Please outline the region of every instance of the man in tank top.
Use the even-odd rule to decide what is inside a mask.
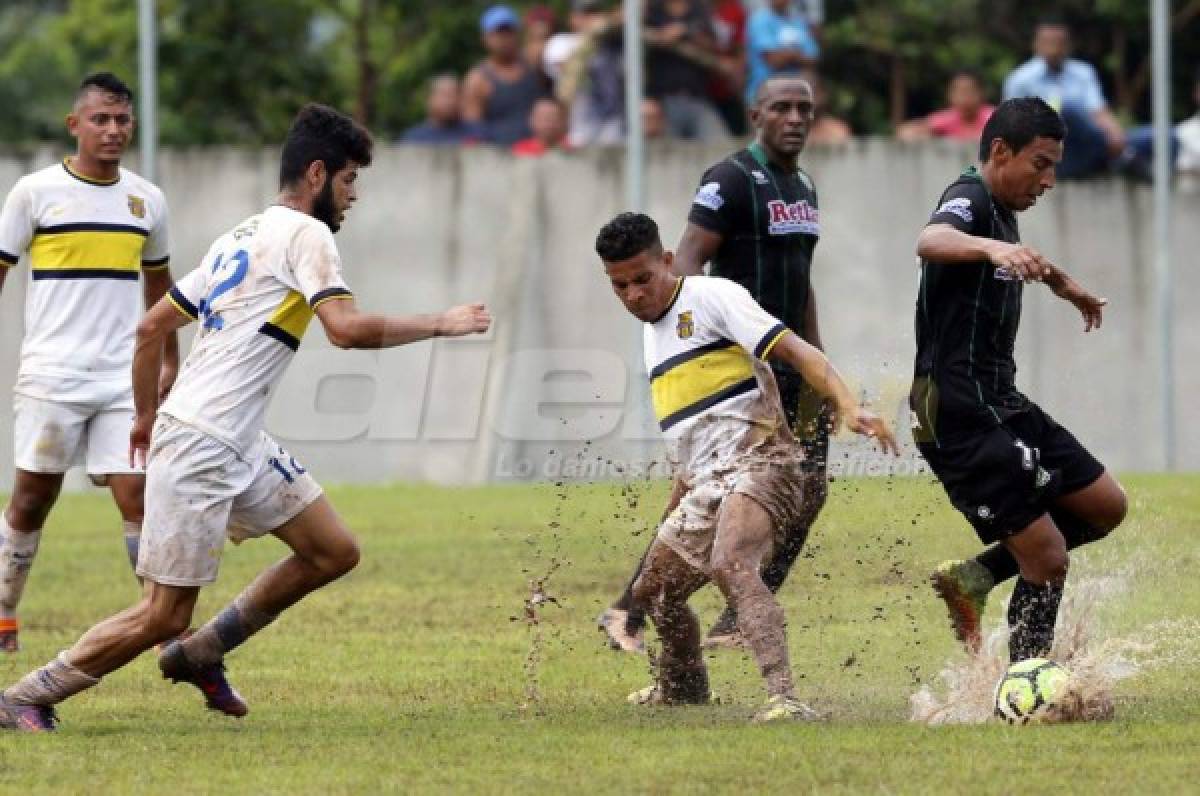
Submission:
[[[509,6],[497,5],[488,9],[481,17],[480,26],[487,57],[467,74],[464,83],[462,111],[463,122],[480,126],[486,141],[506,147],[531,136],[529,117],[535,101],[546,94],[544,79],[522,58],[518,35],[520,23],[516,14]]]

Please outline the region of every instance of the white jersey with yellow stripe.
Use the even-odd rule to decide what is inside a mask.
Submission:
[[[65,161],[21,178],[11,190],[0,213],[0,267],[13,267],[24,255],[32,272],[26,299],[25,333],[15,391],[40,399],[63,402],[105,401],[111,393],[129,390],[134,333],[143,308],[140,271],[168,267],[167,205],[161,191],[154,184],[123,168],[112,181],[98,181],[79,174]]]
[[[715,277],[692,276],[680,278],[670,306],[656,322],[644,324],[644,361],[651,380],[651,394],[656,418],[669,444],[671,459],[686,472],[693,474],[735,464],[736,458],[775,435],[790,436],[780,404],[774,378],[765,362],[773,348],[789,329],[761,308],[745,288],[729,280]]]
[[[225,443],[244,456],[253,449],[263,428],[267,406],[320,303],[352,296],[342,277],[340,257],[329,226],[313,217],[283,206],[271,206],[217,239],[198,268],[177,282],[168,295],[180,312],[200,323],[192,348],[181,367],[176,383],[160,411]]]

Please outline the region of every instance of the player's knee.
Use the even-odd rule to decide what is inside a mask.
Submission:
[[[756,571],[740,558],[731,554],[715,554],[711,564],[711,575],[713,581],[721,592],[727,596],[731,596],[743,590],[745,580],[750,577],[757,577]]]
[[[1117,484],[1114,493],[1104,506],[1099,522],[1100,537],[1106,536],[1123,522],[1128,513],[1128,499],[1123,487]]]
[[[138,492],[129,494],[114,494],[114,501],[123,520],[129,522],[136,522],[140,523],[144,517],[144,501],[142,493]]]
[[[189,629],[190,614],[176,606],[157,602],[144,602],[138,617],[137,632],[144,644],[151,646],[178,637]]]
[[[1069,571],[1069,555],[1064,547],[1047,547],[1041,551],[1035,559],[1022,567],[1022,574],[1025,579],[1039,585],[1064,582]]]
[[[336,578],[346,574],[355,568],[361,559],[361,551],[356,539],[347,533],[345,537],[330,547],[320,559],[319,565],[326,575],[331,578]]]
[[[8,518],[11,525],[26,530],[40,529],[43,525],[58,496],[58,490],[46,488],[25,488],[17,490],[11,497],[8,510]]]

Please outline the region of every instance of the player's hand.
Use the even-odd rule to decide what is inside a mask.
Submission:
[[[855,433],[875,439],[884,453],[900,454],[898,444],[890,427],[883,419],[863,407],[858,407],[853,411],[845,414],[847,427]]]
[[[132,468],[145,470],[155,416],[151,414],[146,416],[136,415],[130,434],[129,462]]]
[[[453,307],[439,316],[437,324],[437,335],[455,337],[475,333],[482,333],[487,331],[491,323],[491,316],[483,303],[474,303]]]
[[[1103,318],[1103,309],[1108,303],[1107,299],[1096,296],[1083,288],[1076,282],[1068,277],[1060,288],[1054,291],[1057,295],[1073,304],[1081,313],[1085,322],[1085,333],[1101,327]]]
[[[1054,271],[1053,265],[1040,253],[1031,247],[1020,244],[1013,244],[996,241],[989,252],[989,259],[992,264],[1025,282],[1040,281],[1052,275]]]

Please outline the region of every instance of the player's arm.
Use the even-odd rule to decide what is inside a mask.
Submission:
[[[32,239],[35,225],[32,215],[32,203],[25,183],[22,179],[9,193],[0,212],[0,290],[3,287],[8,271],[17,265],[21,253],[27,251]]]
[[[1084,288],[1061,268],[1050,264],[1047,273],[1041,281],[1056,295],[1069,302],[1079,310],[1085,322],[1085,333],[1101,327],[1103,318],[1103,309],[1108,303],[1107,299],[1096,296]]]
[[[164,340],[163,358],[159,381],[159,401],[164,400],[174,383],[179,367],[179,352],[178,335],[172,331]],[[143,270],[143,289],[145,305],[149,309],[155,306],[165,297],[173,284],[169,269],[165,267],[147,268]]]
[[[132,374],[135,416],[130,438],[130,464],[134,467],[144,466],[149,447],[151,432],[160,400],[159,388],[166,340],[175,337],[178,329],[194,320],[193,316],[186,314],[186,310],[167,296],[163,296],[151,307],[138,325],[136,332]]]
[[[464,82],[461,104],[461,116],[463,121],[476,124],[483,121],[486,104],[491,88],[489,83],[481,69],[475,68],[469,72]]]
[[[387,316],[359,311],[352,297],[346,296],[319,302],[314,309],[329,339],[335,346],[345,349],[376,349],[393,347],[437,337],[453,337],[486,332],[491,323],[491,316],[482,302],[456,306],[438,314],[403,316]]]
[[[858,404],[850,390],[833,365],[823,353],[791,331],[784,328],[770,345],[767,354],[767,359],[788,364],[798,372],[812,388],[835,405],[838,417],[843,419],[850,430],[862,435],[876,438],[884,452],[899,453],[898,445],[891,429],[884,420]]]
[[[975,263],[985,259],[999,268],[1007,269],[1024,281],[1039,281],[1049,274],[1050,263],[1040,252],[1023,244],[1015,244],[967,233],[947,223],[932,223],[923,229],[918,239],[917,253],[922,259],[941,264],[956,264]]]
[[[819,333],[817,302],[814,289],[810,281],[802,332],[804,339],[817,349],[823,351],[824,347]]]
[[[677,274],[685,276],[702,274],[704,265],[714,257],[724,239],[721,234],[689,221],[678,245],[674,261],[674,270]]]

